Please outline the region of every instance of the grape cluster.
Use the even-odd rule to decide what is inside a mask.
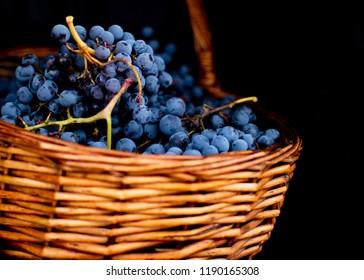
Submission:
[[[281,136],[278,130],[274,128],[261,129],[257,123],[257,116],[245,101],[256,101],[256,97],[237,99],[227,94],[224,98],[214,98],[195,81],[191,66],[187,64],[172,67],[173,56],[178,48],[171,42],[162,49],[157,39],[153,39],[154,29],[150,26],[144,27],[141,33],[144,39],[138,39],[131,33],[124,30],[120,25],[115,24],[106,28],[96,25],[88,29],[80,25],[73,25],[73,17],[66,17],[67,25],[57,24],[51,29],[51,36],[58,44],[58,53],[47,55],[40,60],[35,53],[24,55],[15,71],[13,79],[0,85],[1,120],[20,126],[30,131],[72,142],[99,148],[107,148],[134,153],[147,154],[163,154],[204,156],[235,151],[262,149],[279,143]]]

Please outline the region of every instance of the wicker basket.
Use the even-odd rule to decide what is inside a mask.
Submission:
[[[269,238],[280,213],[290,181],[302,148],[302,142],[299,133],[282,118],[256,104],[251,104],[263,120],[280,130],[284,142],[278,147],[252,151],[234,152],[204,157],[160,155],[143,155],[88,147],[36,134],[0,121],[0,243],[0,252],[10,257],[24,259],[170,259],[249,259],[262,250],[263,245]],[[210,34],[201,1],[188,0],[187,4],[195,37],[195,48],[200,64],[200,82],[212,95],[219,96],[226,94],[220,87],[214,69]],[[3,52],[3,58],[19,57],[35,50],[13,49],[11,53]],[[49,49],[38,49],[36,53],[47,53]]]

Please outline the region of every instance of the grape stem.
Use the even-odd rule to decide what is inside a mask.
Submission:
[[[105,108],[93,116],[85,118],[73,118],[69,112],[69,107],[67,114],[67,119],[56,121],[50,121],[49,117],[44,121],[42,123],[31,126],[26,125],[24,121],[25,129],[29,131],[52,125],[57,125],[59,128],[58,132],[62,131],[63,126],[70,125],[68,124],[92,123],[102,119],[106,120],[107,128],[107,145],[108,149],[111,149],[112,127],[112,120],[111,115],[114,107],[119,99],[125,92],[135,81],[131,78],[126,78],[123,82],[119,91],[110,101]],[[73,22],[74,18],[73,16],[66,16],[66,22],[71,34],[77,45],[78,49],[73,49],[66,43],[67,48],[74,52],[75,52],[84,57],[85,61],[85,72],[80,76],[86,76],[86,73],[89,73],[88,68],[88,63],[102,68],[111,63],[121,61],[128,65],[134,73],[138,86],[138,99],[142,100],[142,86],[140,77],[132,63],[123,58],[114,58],[110,56],[107,62],[101,62],[95,57],[95,50],[91,48],[84,42],[82,40],[76,30]]]
[[[56,125],[60,128],[58,129],[61,130],[63,126],[71,124],[92,123],[102,119],[106,120],[107,126],[107,145],[108,149],[111,149],[112,121],[111,117],[113,109],[120,97],[124,94],[127,89],[133,82],[132,78],[128,78],[123,81],[121,88],[118,92],[110,101],[105,108],[96,114],[90,117],[84,118],[73,118],[70,114],[67,119],[58,121],[50,121],[48,119],[41,123],[33,126],[28,126],[24,128],[29,131],[33,130],[47,126]]]
[[[255,96],[249,96],[251,97],[246,97],[238,99],[221,106],[213,108],[206,108],[206,106],[204,106],[204,110],[202,114],[197,117],[197,121],[202,128],[204,128],[203,119],[212,114],[216,113],[228,108],[231,108],[236,105],[242,103],[251,101],[253,102],[257,102],[258,100],[259,99]]]

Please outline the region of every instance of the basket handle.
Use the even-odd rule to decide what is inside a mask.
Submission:
[[[197,57],[199,68],[199,84],[203,87],[216,97],[223,97],[232,93],[228,93],[222,90],[220,82],[217,76],[214,61],[214,52],[212,39],[211,32],[206,12],[204,8],[202,0],[186,0],[188,10],[193,33],[194,43],[194,47]]]

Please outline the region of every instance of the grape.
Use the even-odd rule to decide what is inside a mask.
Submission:
[[[111,53],[109,48],[106,47],[102,45],[100,45],[95,48],[95,56],[102,61],[106,61],[109,57]]]
[[[273,128],[269,128],[271,129],[267,129],[264,133],[266,135],[270,137],[274,140],[276,140],[280,138],[280,133],[277,129]]]
[[[184,101],[179,97],[173,97],[169,99],[168,99],[166,103],[166,113],[169,114],[175,115],[180,117],[181,116],[185,113],[186,107],[186,105]]]
[[[247,134],[251,134],[254,138],[255,139],[257,139],[261,134],[261,133],[258,126],[256,124],[252,123],[247,123],[249,124],[244,125],[243,130],[243,132]]]
[[[211,145],[216,147],[220,153],[229,151],[230,147],[230,145],[229,141],[225,136],[217,134],[213,139],[212,138]]]
[[[185,132],[178,131],[170,136],[168,144],[170,145],[167,145],[171,148],[172,147],[177,147],[183,149],[184,151],[186,147],[190,142],[190,140],[188,136]]]
[[[179,155],[183,154],[183,150],[181,148],[177,147],[172,147],[168,149],[165,153],[167,155]]]
[[[63,44],[69,40],[70,36],[70,32],[67,26],[66,26],[62,24],[58,24],[54,26],[53,27],[51,31],[51,37],[57,39],[59,43],[59,44]]]
[[[209,128],[205,128],[207,129],[202,130],[201,135],[203,135],[207,137],[210,142],[217,134],[216,130]]]
[[[41,85],[43,85],[46,80],[46,78],[42,75],[38,74],[34,74],[36,75],[33,75],[31,79],[30,79],[28,83],[28,87],[31,92],[35,94],[38,90]]]
[[[142,136],[143,132],[143,126],[138,122],[134,120],[130,120],[124,127],[124,132],[126,136],[127,137],[133,140],[137,140],[138,139]]]
[[[22,87],[20,87],[17,92],[17,97],[20,102],[28,104],[29,103],[33,100],[33,96],[34,97],[32,93],[29,89],[28,87],[24,86]]]
[[[124,54],[130,55],[132,52],[132,45],[128,42],[124,40],[123,40],[116,42],[115,48],[114,50],[115,54],[122,53],[126,53]]]
[[[138,56],[139,55],[142,53],[148,52],[147,51],[147,45],[145,41],[141,39],[137,39],[139,40],[136,40],[132,46],[133,53]]]
[[[77,103],[72,106],[72,112],[74,117],[77,118],[85,117],[87,115],[88,111],[89,110],[87,105],[85,103],[81,102]]]
[[[24,55],[21,59],[21,64],[24,65],[33,65],[38,63],[39,61],[38,57],[34,54],[31,53],[29,54]]]
[[[115,24],[111,25],[108,29],[108,31],[112,33],[114,37],[115,40],[117,41],[122,39],[123,37],[124,32],[123,28],[120,25]]]
[[[239,138],[239,132],[233,127],[228,125],[223,127],[219,130],[218,134],[221,135],[225,136],[228,140],[230,144]]]
[[[264,148],[269,147],[273,145],[274,145],[275,142],[273,138],[267,135],[264,134],[262,135],[257,138],[257,142],[260,148]]]
[[[64,132],[62,133],[61,134],[60,139],[63,140],[75,143],[78,143],[78,137],[75,133],[71,132]]]
[[[107,149],[107,144],[105,142],[99,141],[90,141],[86,143],[88,144],[86,145],[96,148],[100,148]]]
[[[57,115],[61,114],[63,112],[64,108],[64,107],[60,102],[58,98],[54,99],[49,102],[48,107],[49,111]]]
[[[95,25],[94,27],[93,25],[89,31],[89,36],[92,40],[96,40],[97,37],[104,31],[105,31],[103,27],[99,25]]]
[[[205,156],[217,154],[219,154],[219,152],[217,148],[215,146],[211,145],[206,145],[208,146],[205,146],[201,152],[202,155]]]
[[[114,43],[115,39],[113,33],[109,31],[104,31],[100,33],[98,37],[99,41],[99,43],[104,45],[105,46],[110,46]]]
[[[162,133],[168,136],[170,136],[178,131],[182,127],[182,123],[179,117],[178,117],[174,115],[166,114],[161,118],[159,123],[159,127]]]
[[[64,107],[70,107],[76,104],[77,100],[77,91],[75,90],[65,90],[61,92],[59,98],[59,103]]]
[[[158,136],[158,125],[154,123],[145,123],[143,127],[144,133],[147,139],[156,139]]]
[[[171,74],[169,74],[169,73],[165,71],[161,71],[159,75],[159,79],[161,87],[165,89],[169,87],[170,86],[171,86],[173,80]]]
[[[35,72],[34,67],[31,65],[20,65],[16,67],[15,72],[15,77],[21,82],[25,82],[29,81]]]
[[[193,149],[186,149],[183,153],[183,155],[189,155],[202,156],[202,154],[199,150]]]
[[[40,101],[43,102],[48,102],[52,100],[54,98],[58,91],[58,87],[56,83],[54,81],[50,80],[46,80],[39,88],[37,92],[37,96]]]
[[[140,53],[142,54],[138,55],[134,63],[139,67],[142,71],[151,69],[153,65],[154,61],[154,57],[151,54],[147,53]]]
[[[17,106],[12,102],[7,102],[2,106],[1,110],[1,114],[2,116],[6,115],[11,118],[16,119],[20,114],[20,110],[18,106]]]
[[[137,121],[137,122],[141,124],[145,124],[151,121],[151,113],[152,115],[150,108],[145,105],[139,105],[141,106],[136,106],[133,110],[133,119]]]
[[[105,95],[101,86],[97,85],[92,87],[90,92],[92,97],[96,100],[103,100],[105,96]]]
[[[125,31],[123,34],[123,35],[122,39],[125,40],[135,40],[135,38],[133,34],[131,32]]]
[[[116,144],[115,149],[121,151],[125,151],[134,153],[138,150],[137,149],[135,142],[129,138],[123,138],[119,140],[118,141]]]
[[[210,145],[210,141],[206,136],[202,134],[199,134],[195,136],[192,141],[192,149],[196,149],[200,151],[202,151],[205,146]]]
[[[231,150],[234,151],[241,151],[248,150],[249,146],[247,142],[245,140],[241,139],[237,139],[233,141],[231,145]]]
[[[82,143],[82,144],[86,142],[87,137],[86,133],[84,129],[77,129],[72,132],[77,136],[77,139],[78,137],[77,143]]]
[[[105,87],[107,91],[113,94],[115,94],[120,91],[121,85],[118,79],[114,78],[109,78],[105,83]]]
[[[246,110],[242,109],[238,109],[234,111],[232,115],[232,125],[233,125],[238,128],[241,129],[246,125],[248,124],[250,119],[250,115]],[[242,108],[244,107],[239,107]]]
[[[159,79],[156,76],[150,75],[145,78],[145,88],[149,93],[154,94],[158,92],[160,87]]]
[[[144,153],[147,154],[163,154],[165,153],[165,149],[162,144],[157,143],[153,143],[155,144],[152,144],[145,149]]]

